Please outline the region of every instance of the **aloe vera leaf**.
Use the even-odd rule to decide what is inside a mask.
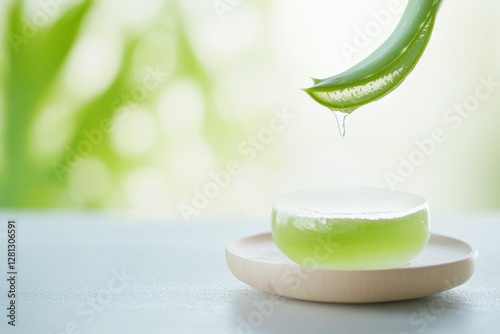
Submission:
[[[317,102],[331,109],[348,114],[361,106],[383,97],[398,87],[415,67],[422,55],[430,39],[434,24],[436,13],[442,0],[410,0],[401,20],[395,30],[387,40],[367,58],[343,73],[323,79],[313,79],[314,83],[312,87],[303,89]]]

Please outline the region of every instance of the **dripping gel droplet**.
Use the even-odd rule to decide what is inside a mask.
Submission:
[[[345,128],[346,116],[347,118],[348,113],[342,112],[336,110],[332,110],[332,111],[335,116],[337,123],[340,135],[343,137],[345,136],[346,129]]]

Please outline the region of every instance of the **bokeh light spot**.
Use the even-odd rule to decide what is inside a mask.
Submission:
[[[157,128],[152,112],[143,108],[138,109],[132,109],[124,112],[121,117],[116,120],[112,131],[111,132],[111,139],[113,147],[121,154],[125,156],[131,156],[144,154],[152,148],[157,137]]]

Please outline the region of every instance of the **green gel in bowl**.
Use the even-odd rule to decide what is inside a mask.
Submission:
[[[428,242],[430,223],[427,201],[421,197],[404,193],[384,190],[364,188],[343,188],[327,191],[308,191],[293,193],[280,197],[274,202],[272,212],[272,232],[275,243],[286,256],[303,267],[344,270],[370,270],[396,268],[406,266],[421,253]]]

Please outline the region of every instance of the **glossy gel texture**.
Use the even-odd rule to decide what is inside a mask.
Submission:
[[[442,0],[410,0],[401,20],[395,30],[387,40],[367,58],[343,73],[324,79],[313,79],[314,83],[312,87],[304,89],[314,100],[330,109],[349,114],[357,108],[370,102],[380,99],[398,87],[414,68],[421,57],[430,39],[437,10]]]
[[[382,190],[362,188],[346,188],[325,192],[300,192],[282,196],[274,202],[272,214],[272,230],[275,243],[282,252],[293,261],[305,267],[346,270],[366,270],[395,268],[407,265],[422,252],[429,239],[429,216],[427,202],[418,196],[402,193]]]

